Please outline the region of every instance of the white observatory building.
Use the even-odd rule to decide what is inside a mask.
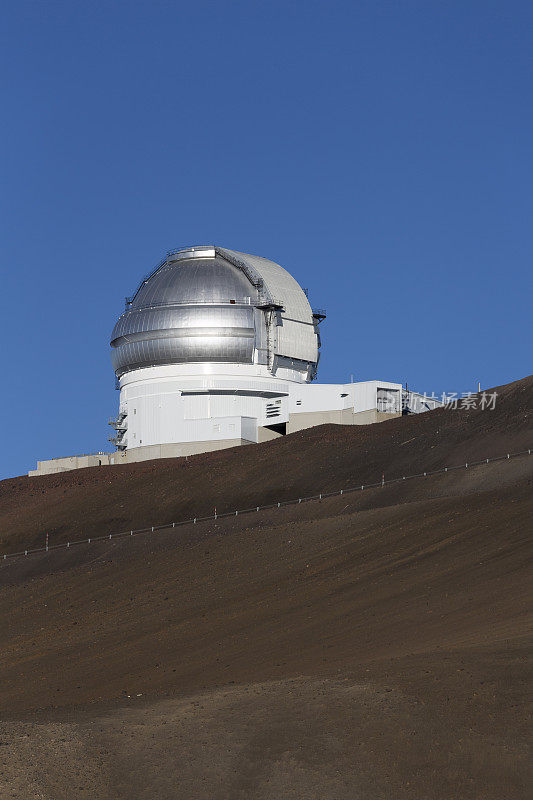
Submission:
[[[363,424],[399,415],[402,410],[402,388],[400,384],[377,381],[343,385],[320,385],[311,383],[316,376],[320,349],[319,325],[326,313],[312,309],[303,289],[286,269],[268,259],[218,247],[194,247],[171,252],[141,283],[114,328],[111,339],[113,365],[120,387],[119,415],[112,422],[117,434],[113,438],[119,451],[128,451],[128,460],[177,456],[266,440],[307,427],[328,422]]]
[[[439,403],[402,390],[402,384],[378,381],[323,385],[315,383],[320,349],[319,323],[325,318],[325,311],[313,310],[303,289],[286,269],[268,259],[215,246],[199,246],[168,252],[164,260],[143,279],[133,296],[126,299],[126,309],[116,323],[111,336],[111,356],[120,394],[118,415],[110,421],[116,453],[69,457],[39,463],[34,475],[80,467],[186,455],[264,441],[305,428],[325,423],[368,424],[400,415],[407,405],[410,411],[429,410]]]

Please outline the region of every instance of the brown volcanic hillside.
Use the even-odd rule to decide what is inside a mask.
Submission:
[[[0,798],[36,798],[258,800],[293,798],[317,800],[450,800],[513,800],[529,797],[527,691],[531,648],[530,579],[533,457],[524,457],[338,497],[121,540],[115,540],[0,562],[0,687]],[[495,412],[441,411],[366,428],[324,428],[263,445],[182,461],[90,470],[39,479],[16,479],[2,483],[2,522],[11,524],[9,546],[25,533],[15,520],[16,504],[72,530],[79,520],[103,533],[117,505],[161,516],[218,504],[245,506],[260,493],[261,501],[379,478],[383,467],[390,476],[530,447],[532,383],[530,378],[504,388]]]
[[[527,449],[533,444],[533,376],[497,389],[498,397],[495,410],[441,410],[416,416],[399,418],[378,425],[350,427],[330,425],[300,432],[262,445],[243,447],[183,459],[162,460],[122,466],[84,469],[52,476],[12,478],[0,482],[0,552],[14,551],[24,546],[43,546],[43,531],[49,531],[52,543],[169,522],[212,513],[215,506],[220,512],[309,495],[361,483],[379,481],[383,472],[391,478]]]

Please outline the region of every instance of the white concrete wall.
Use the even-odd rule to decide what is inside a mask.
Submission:
[[[313,384],[301,385],[291,384],[289,406],[291,414],[335,411],[350,408],[355,413],[371,410],[378,408],[377,394],[379,389],[383,389],[393,393],[397,401],[394,413],[401,413],[402,384],[383,381],[367,381],[362,382],[343,384]]]
[[[175,458],[188,456],[206,452],[212,452],[223,449],[227,449],[252,443],[247,440],[237,438],[214,441],[206,441],[179,443],[160,445],[155,445],[148,447],[133,448],[123,452],[114,454],[110,459],[110,464],[135,463],[141,461],[164,458]]]
[[[345,384],[308,384],[282,380],[251,373],[229,374],[227,365],[217,372],[193,375],[189,364],[181,377],[177,366],[140,370],[123,377],[119,407],[126,413],[125,422],[127,429],[124,439],[127,449],[121,452],[75,456],[38,462],[37,469],[28,475],[46,474],[84,467],[198,453],[246,443],[266,441],[281,434],[268,428],[285,423],[287,433],[326,423],[357,425],[379,422],[401,414],[402,384],[380,381],[369,381]],[[410,401],[415,412],[427,410],[427,404],[421,395],[411,392]],[[379,404],[379,395],[385,397],[384,406]],[[394,398],[394,406],[388,403],[387,398]]]
[[[179,366],[140,370],[127,374],[121,381],[120,409],[127,415],[123,423],[128,427],[120,444],[128,449],[179,442],[232,439],[237,436],[230,423],[217,422],[226,418],[239,419],[244,418],[255,419],[258,426],[288,421],[289,411],[288,399],[290,382],[252,373],[231,375],[227,365],[225,372],[192,375],[189,367],[181,376]],[[251,436],[251,423],[247,422],[247,436]],[[252,441],[258,440],[255,433]]]
[[[378,409],[378,399],[378,389],[384,389],[394,393],[395,403],[394,412],[389,413],[401,413],[402,389],[402,384],[383,381],[367,381],[354,383],[354,407],[356,412]]]
[[[40,461],[37,462],[37,468],[28,472],[28,476],[51,474],[87,467],[108,465],[113,454],[105,453],[97,453],[99,454],[76,455],[72,456]]]
[[[289,406],[291,414],[338,410],[345,408],[353,407],[354,384],[343,385],[339,384],[307,384],[291,386]]]
[[[179,378],[177,366],[172,374],[167,367],[136,371],[128,374],[122,381],[120,408],[126,412],[127,431],[122,442],[128,449],[180,442],[212,441],[237,438],[234,422],[225,423],[220,420],[248,418],[256,420],[256,428],[287,423],[298,414],[315,414],[348,411],[353,414],[374,410],[401,413],[401,384],[376,381],[342,384],[308,384],[262,377],[224,374],[212,375],[192,375],[189,371]],[[395,403],[387,405],[383,400],[378,402],[378,394],[388,395],[395,398]],[[248,422],[246,438],[251,437],[251,423]],[[249,440],[257,441],[257,433]],[[315,418],[306,416],[309,421]]]
[[[177,417],[180,409],[176,409],[176,419],[170,419],[170,410],[166,409],[166,417],[162,421],[156,418],[153,425],[151,424],[150,411],[145,409],[145,422],[144,433],[140,435],[138,439],[133,436],[129,441],[128,449],[137,447],[186,442],[214,441],[227,439],[246,438],[251,437],[251,425],[249,416],[245,424],[246,436],[242,435],[242,415],[220,416],[187,420]],[[249,441],[256,441],[256,434]],[[142,420],[142,413],[137,415]],[[257,422],[253,423],[257,428]],[[153,406],[151,402],[149,409]]]

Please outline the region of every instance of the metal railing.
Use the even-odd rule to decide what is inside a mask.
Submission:
[[[108,425],[112,426],[115,430],[120,431],[126,431],[128,426],[126,418],[127,415],[120,415],[117,417],[112,417],[108,419]]]
[[[192,306],[213,307],[232,305],[240,305],[261,307],[261,302],[252,302],[251,296],[244,296],[240,298],[233,297],[231,298],[221,298],[217,300],[212,300],[206,301],[200,298],[196,300],[165,301],[157,302],[151,301],[149,305],[136,307],[135,311],[165,308],[176,308]],[[121,316],[131,309],[127,308]]]
[[[16,552],[3,554],[0,558],[0,564],[11,558],[62,549],[68,549],[73,546],[81,544],[88,544],[153,532],[172,529],[178,527],[226,518],[299,504],[376,488],[388,486],[408,480],[436,475],[442,475],[455,470],[470,468],[500,461],[505,461],[517,457],[531,455],[531,449],[518,452],[462,464],[385,480],[384,473],[378,482],[360,485],[310,496],[298,498],[251,507],[246,509],[224,512],[200,517],[189,518],[185,520],[109,534],[104,536],[90,537],[44,547],[28,549]]]

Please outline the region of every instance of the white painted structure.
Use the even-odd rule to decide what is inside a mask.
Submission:
[[[312,310],[305,292],[286,270],[267,259],[217,247],[197,247],[171,252],[141,283],[112,331],[112,358],[120,390],[119,413],[112,421],[116,453],[40,462],[34,475],[87,466],[185,455],[263,441],[324,423],[347,424],[367,424],[397,417],[407,410],[416,414],[429,408],[415,393],[405,393],[399,383],[372,381],[329,385],[312,383],[317,371],[320,344],[319,325],[326,313]]]
[[[232,373],[219,365],[205,365],[200,375],[197,367],[187,365],[150,368],[129,373],[121,380],[120,410],[117,425],[122,425],[121,450],[129,450],[178,443],[210,443],[209,449],[199,445],[198,451],[212,449],[215,442],[238,439],[250,442],[258,442],[304,428],[329,422],[360,424],[399,415],[402,411],[402,389],[401,384],[375,381],[340,385],[310,384],[284,378],[273,379],[265,374],[265,366],[232,368]],[[379,414],[373,418],[362,416],[365,412]]]

